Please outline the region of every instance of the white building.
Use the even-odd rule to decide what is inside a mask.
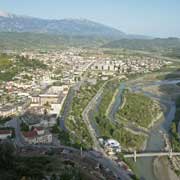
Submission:
[[[12,131],[10,130],[0,130],[0,140],[4,140],[12,136]]]
[[[105,147],[107,150],[111,150],[112,152],[112,150],[116,152],[121,152],[121,147],[119,142],[113,139],[109,139],[105,141]]]

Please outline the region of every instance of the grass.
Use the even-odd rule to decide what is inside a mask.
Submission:
[[[174,117],[173,121],[171,125],[171,131],[170,129],[171,137],[171,142],[173,151],[180,151],[180,140],[178,132],[178,126],[180,122],[180,95],[176,100],[176,108],[175,119]]]
[[[0,117],[0,125],[4,125],[6,122],[10,121],[12,117]]]
[[[109,119],[107,113],[106,115],[106,111],[110,104],[114,95],[114,94],[119,86],[119,82],[116,80],[115,80],[108,82],[104,89],[102,96],[101,102],[100,102],[98,111],[95,116],[94,119],[99,130],[101,135],[102,136],[115,139],[118,141],[119,141],[123,148],[128,149],[132,149],[137,148],[135,149],[140,149],[145,139],[145,137],[141,135],[135,135],[125,129],[124,128],[122,125],[115,123],[114,123]]]
[[[154,118],[156,118],[159,112],[160,112],[160,108],[157,103],[156,103],[150,98],[142,94],[132,93],[127,90],[124,93],[124,97],[126,98],[126,102],[123,108],[118,111],[115,117],[121,121],[124,121],[132,123],[134,123],[139,126],[146,128],[150,125]]]
[[[70,112],[66,122],[66,127],[70,130],[73,135],[74,133],[75,140],[75,144],[79,144],[83,143],[84,147],[89,148],[93,147],[92,146],[92,140],[88,130],[85,123],[83,121],[82,117],[82,113],[84,109],[100,88],[101,87],[103,83],[102,81],[98,81],[96,85],[84,84],[86,85],[82,86],[75,96],[74,96]]]
[[[3,70],[10,67],[12,64],[12,60],[11,62],[10,57],[4,54],[0,55],[0,70]]]
[[[4,54],[3,54],[1,55],[0,56],[0,80],[3,81],[9,81],[13,79],[16,75],[24,71],[27,72],[33,70],[31,71],[38,69],[45,69],[48,67],[37,59],[32,59],[32,60],[22,57],[19,56],[13,57],[14,59],[12,62],[10,59],[11,57]],[[30,78],[28,77],[23,77],[28,79]]]

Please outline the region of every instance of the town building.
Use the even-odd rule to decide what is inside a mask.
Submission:
[[[24,132],[23,133],[24,138],[27,143],[32,144],[48,144],[52,143],[52,134],[45,130],[43,129],[45,128],[39,127],[35,127],[32,131]]]
[[[0,140],[4,140],[9,138],[12,137],[12,131],[10,130],[0,130]]]

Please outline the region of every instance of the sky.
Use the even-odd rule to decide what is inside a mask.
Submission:
[[[0,11],[4,11],[21,15],[25,15],[43,18],[53,19],[76,18],[80,18],[87,19],[102,23],[111,26],[129,34],[138,34],[151,36],[156,37],[180,37],[180,0],[0,0]]]

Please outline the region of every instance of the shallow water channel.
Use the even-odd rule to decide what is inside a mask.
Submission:
[[[169,130],[171,123],[171,122],[174,118],[176,108],[175,106],[175,102],[171,100],[167,101],[164,101],[163,98],[159,97],[155,94],[148,93],[143,91],[142,88],[146,86],[161,86],[167,84],[175,84],[180,81],[174,80],[170,81],[158,81],[152,82],[143,86],[143,84],[139,85],[141,86],[136,85],[132,85],[127,88],[131,89],[135,92],[142,92],[147,96],[148,96],[152,98],[156,98],[160,103],[167,107],[167,110],[162,119],[157,123],[154,126],[151,130],[150,133],[145,151],[150,152],[157,151],[161,151],[165,146],[163,135],[164,133],[168,135]],[[149,157],[145,157],[147,158],[138,158],[136,162],[134,162],[135,164],[135,169],[137,174],[141,179],[148,180],[158,180],[159,178],[160,177],[155,177],[153,170],[153,158]],[[124,89],[126,85],[124,82],[119,88],[119,92],[117,96],[114,104],[112,107],[110,115],[111,118],[114,119],[115,113],[121,105],[122,99],[121,94],[122,96],[123,87]]]
[[[142,82],[139,86],[137,83],[130,83],[129,85],[128,81],[122,83],[122,81],[119,86],[119,90],[116,96],[115,101],[111,107],[109,116],[112,121],[116,120],[115,119],[115,114],[118,110],[122,103],[122,95],[123,91],[126,87],[131,89],[134,92],[140,92],[144,93],[144,95],[148,96],[157,100],[164,106],[166,106],[167,110],[162,119],[156,123],[152,129],[151,129],[149,137],[147,141],[147,145],[145,151],[149,152],[154,151],[161,151],[165,146],[163,135],[163,134],[167,134],[168,135],[171,122],[174,118],[175,112],[176,111],[175,102],[172,100],[164,100],[164,98],[163,97],[159,97],[158,95],[143,91],[143,87],[156,86],[162,86],[168,84],[175,84],[179,82],[180,82],[180,80],[169,80],[164,81],[155,81],[148,84],[143,84]],[[143,180],[158,180],[159,178],[160,177],[155,177],[153,170],[153,158],[149,157],[145,157],[147,158],[138,158],[136,162],[134,162],[136,174]],[[89,116],[91,120],[94,118],[94,114],[98,111],[98,106],[101,100],[101,98],[99,98],[97,102],[96,106],[93,110],[89,112]],[[97,135],[100,136],[98,129],[95,124],[92,120],[92,125],[95,130]]]

